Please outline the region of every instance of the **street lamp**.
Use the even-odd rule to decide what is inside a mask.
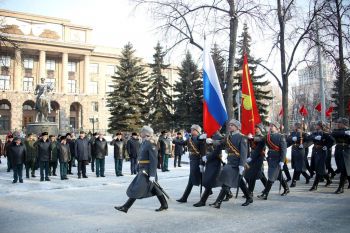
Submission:
[[[91,123],[92,123],[93,128],[92,131],[94,134],[95,125],[95,121],[97,124],[98,120],[98,117],[97,116],[93,116],[89,118]]]

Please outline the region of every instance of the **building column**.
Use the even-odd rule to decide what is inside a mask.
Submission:
[[[67,93],[68,74],[68,53],[62,53],[62,68],[61,85],[61,92],[63,93]]]
[[[46,52],[42,50],[40,50],[39,59],[39,81],[42,78],[47,78],[46,69]]]
[[[22,67],[21,50],[19,49],[15,49],[14,66],[14,74],[12,78],[13,86],[13,90],[18,91],[20,91],[22,86],[21,84],[22,82]]]
[[[83,94],[88,93],[88,87],[90,80],[90,74],[89,70],[90,62],[90,57],[89,55],[85,55],[84,58],[84,69],[83,86]]]

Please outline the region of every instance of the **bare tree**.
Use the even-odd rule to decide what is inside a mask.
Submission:
[[[239,21],[242,17],[249,16],[249,19],[260,23],[261,16],[259,3],[255,0],[212,0],[211,3],[208,1],[176,0],[134,0],[137,4],[137,6],[147,4],[156,22],[160,23],[158,30],[165,33],[163,34],[173,42],[169,49],[170,50],[181,44],[190,44],[203,51],[204,38],[207,36],[219,41],[225,41],[222,43],[228,43],[226,47],[228,52],[228,56],[227,81],[224,96],[229,119],[233,117],[233,84],[234,60],[236,52],[236,48],[237,30]]]
[[[297,54],[308,36],[314,25],[316,18],[320,13],[324,7],[324,3],[320,3],[316,0],[309,2],[309,7],[306,16],[298,15],[300,9],[296,6],[296,0],[276,0],[276,6],[268,5],[266,11],[265,15],[272,17],[267,23],[267,28],[271,30],[274,43],[271,49],[270,55],[275,50],[279,51],[280,61],[280,68],[281,76],[278,75],[265,65],[261,63],[260,65],[264,67],[276,80],[282,92],[282,104],[284,112],[283,117],[284,132],[288,134],[288,97],[289,79],[291,75],[301,63],[306,61],[310,51],[308,50],[303,54],[302,58],[297,59]],[[275,26],[277,20],[277,29]]]

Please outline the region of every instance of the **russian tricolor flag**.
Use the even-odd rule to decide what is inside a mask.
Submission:
[[[208,137],[210,137],[226,122],[228,118],[224,100],[223,98],[221,89],[217,75],[213,61],[210,54],[204,48],[203,63],[203,89],[204,95],[203,93],[204,98],[203,107],[203,126],[204,130],[207,134]]]

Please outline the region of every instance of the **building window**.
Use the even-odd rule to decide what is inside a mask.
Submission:
[[[54,71],[55,69],[55,60],[46,60],[46,70]]]
[[[45,78],[45,83],[49,85],[50,85],[50,86],[54,91],[55,89],[55,79],[53,78],[47,78],[46,80]]]
[[[115,75],[115,66],[113,65],[107,65],[106,70],[106,76],[111,76]]]
[[[70,127],[73,127],[71,128],[76,129],[76,118],[74,117],[70,117]]]
[[[107,82],[106,85],[106,93],[110,93],[114,91],[113,84],[112,82]]]
[[[0,104],[0,110],[9,110],[10,108],[11,107],[7,104],[3,103],[4,104]]]
[[[98,112],[98,102],[92,102],[92,111],[97,112]]]
[[[0,130],[10,130],[10,120],[9,116],[1,116],[0,119]]]
[[[24,105],[23,106],[23,110],[33,110],[32,106],[31,106],[27,104],[26,104]]]
[[[68,93],[76,93],[76,80],[68,80]]]
[[[98,83],[96,82],[91,81],[90,83],[89,81],[89,85],[88,87],[89,93],[93,94],[97,94],[98,92]]]
[[[98,74],[99,72],[99,64],[90,64],[90,68],[89,66],[90,70],[90,74]]]
[[[33,91],[33,87],[34,83],[33,82],[33,78],[31,77],[24,77],[23,82],[23,91]]]
[[[23,63],[25,69],[33,69],[34,65],[34,59],[32,58],[24,58]]]
[[[0,90],[9,90],[10,88],[10,76],[8,76],[0,75]]]
[[[10,67],[10,56],[0,56],[0,66],[5,67]]]
[[[76,67],[77,63],[75,62],[68,62],[68,72],[76,72]]]

